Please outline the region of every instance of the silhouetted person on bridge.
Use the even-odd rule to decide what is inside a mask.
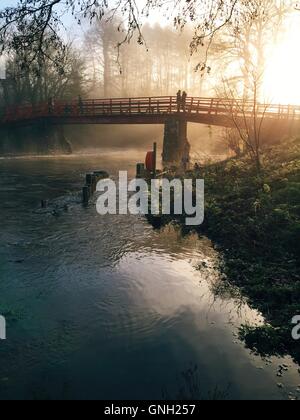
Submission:
[[[188,94],[184,91],[182,95],[182,109],[185,113],[186,109],[187,95]]]
[[[65,115],[69,115],[72,114],[72,106],[70,104],[66,103],[64,109],[64,111]]]
[[[79,96],[78,99],[78,105],[80,113],[81,114],[85,113],[84,112],[84,104],[81,96]]]
[[[54,110],[54,101],[52,97],[48,99],[48,111],[50,115],[53,114]]]
[[[177,94],[177,111],[179,114],[181,109],[182,103],[182,93],[180,89]]]

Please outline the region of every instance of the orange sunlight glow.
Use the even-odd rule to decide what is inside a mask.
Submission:
[[[281,40],[275,48],[268,61],[265,73],[263,85],[264,100],[268,102],[280,104],[300,104],[300,20],[300,12],[298,12],[293,17],[286,22],[286,32]]]

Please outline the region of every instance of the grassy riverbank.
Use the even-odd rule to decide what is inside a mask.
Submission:
[[[300,363],[300,344],[291,338],[291,319],[300,312],[300,163],[300,139],[286,141],[266,151],[263,156],[263,170],[260,177],[251,163],[246,159],[233,160],[213,166],[205,168],[202,174],[206,183],[206,216],[201,231],[206,234],[220,246],[225,258],[224,270],[229,282],[239,287],[243,295],[247,297],[251,305],[261,311],[270,325],[259,328],[244,327],[241,332],[242,337],[250,348],[264,355],[290,354]]]
[[[220,250],[224,257],[224,264],[222,268],[227,278],[216,293],[227,293],[231,286],[237,286],[242,296],[246,297],[251,306],[261,311],[267,322],[267,326],[251,328],[245,325],[241,330],[241,336],[252,350],[264,356],[291,354],[296,361],[300,363],[300,343],[292,339],[291,334],[292,329],[291,320],[296,314],[300,315],[300,167],[300,139],[292,139],[265,151],[262,159],[263,163],[262,173],[258,176],[254,165],[246,158],[233,159],[222,163],[206,166],[192,176],[205,178],[205,223],[197,229],[199,234],[208,236]],[[183,225],[182,220],[178,219],[179,223]]]

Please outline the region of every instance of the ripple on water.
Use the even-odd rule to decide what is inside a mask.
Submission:
[[[11,326],[10,341],[0,348],[0,357],[7,360],[5,366],[0,364],[0,397],[10,394],[25,395],[29,383],[36,392],[45,385],[47,393],[60,389],[63,381],[69,381],[72,396],[85,395],[110,398],[161,398],[161,387],[173,388],[177,376],[191,362],[200,365],[204,393],[218,385],[227,388],[229,380],[232,384],[231,396],[250,398],[283,396],[278,388],[277,367],[282,361],[275,357],[267,367],[261,358],[250,354],[237,339],[237,331],[241,323],[257,324],[264,322],[259,313],[249,307],[229,285],[224,288],[218,267],[219,257],[209,241],[192,235],[183,238],[178,230],[173,227],[154,232],[142,217],[126,216],[99,217],[96,212],[94,202],[87,208],[83,208],[78,199],[85,173],[98,168],[110,171],[135,165],[116,155],[111,161],[106,157],[76,157],[58,160],[36,159],[1,162],[0,194],[8,207],[0,210],[4,223],[1,227],[1,256],[0,310],[3,304],[13,312],[22,314]],[[299,386],[299,373],[290,360],[290,369],[280,381],[286,389]],[[40,198],[51,200],[47,212],[39,209]],[[44,384],[43,374],[52,378]],[[13,184],[6,185],[6,179],[14,179]],[[48,210],[57,209],[56,217]],[[67,378],[62,378],[62,372],[66,372]],[[8,378],[4,385],[1,378]]]

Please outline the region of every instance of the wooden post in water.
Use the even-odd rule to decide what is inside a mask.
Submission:
[[[42,209],[46,209],[48,206],[48,200],[41,200],[41,207]]]
[[[87,205],[89,203],[90,195],[90,187],[87,185],[86,184],[83,188],[83,204]]]
[[[93,181],[93,174],[86,174],[86,185],[91,186]]]
[[[92,174],[87,174],[86,177],[86,185],[90,187],[91,193],[92,196],[94,194],[96,190],[96,186],[97,182],[96,176],[93,172]]]
[[[154,159],[153,170],[153,178],[156,178],[157,166],[157,143],[155,142],[153,146]]]
[[[136,175],[138,179],[143,178],[144,178],[145,174],[145,164],[142,163],[138,163],[137,166],[137,171]]]
[[[97,183],[96,175],[94,174],[92,174],[92,186],[91,184],[92,193],[93,195],[96,191]]]

